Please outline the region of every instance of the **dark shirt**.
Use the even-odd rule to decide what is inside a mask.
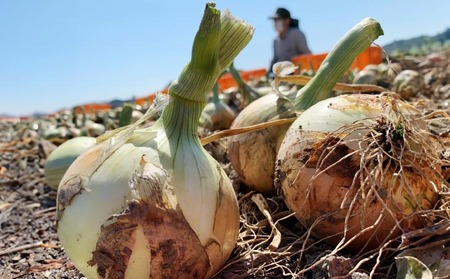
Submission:
[[[311,52],[308,47],[305,35],[300,29],[296,28],[290,28],[284,33],[282,39],[279,35],[274,39],[273,46],[273,51],[274,55],[269,69],[270,73],[272,70],[272,66],[276,63],[282,61],[290,61],[293,57],[304,54],[310,54]]]

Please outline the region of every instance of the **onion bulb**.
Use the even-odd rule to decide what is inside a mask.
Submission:
[[[263,193],[270,193],[274,192],[273,181],[273,175],[275,167],[275,157],[284,135],[290,125],[286,124],[278,127],[273,127],[250,133],[233,136],[230,142],[228,152],[231,163],[238,174],[242,182],[251,188]],[[285,118],[297,116],[292,110],[292,103],[280,98],[275,94],[269,94],[252,102],[243,110],[238,115],[231,128],[239,128],[261,123],[279,118]],[[296,96],[296,91],[284,92],[287,98],[292,100]]]
[[[203,112],[210,116],[213,125],[212,130],[216,130],[229,129],[236,116],[235,112],[226,104],[219,98],[218,85],[216,82],[213,88],[213,95],[212,102],[207,104]]]
[[[349,31],[342,38],[324,60],[316,74],[306,86],[299,90],[295,97],[280,98],[274,94],[267,95],[253,102],[241,112],[233,123],[232,128],[239,128],[262,123],[270,120],[295,116],[296,111],[304,110],[319,101],[328,98],[332,93],[332,89],[350,67],[357,55],[370,46],[371,42],[383,33],[380,24],[371,18],[366,18],[357,24]],[[273,193],[275,190],[273,186],[275,158],[280,144],[289,125],[286,125],[232,137],[229,146],[229,155],[232,166],[240,176],[241,180],[250,188],[265,193]],[[293,102],[289,109],[287,104],[288,100]]]
[[[207,113],[203,112],[202,113],[199,120],[198,126],[209,130],[212,131],[214,130],[214,127],[213,122],[211,118]]]
[[[394,80],[392,86],[392,91],[396,92],[406,100],[407,100],[415,96],[419,92],[423,89],[424,85],[424,81],[422,76],[416,71],[412,70],[404,70],[397,75]]]
[[[142,119],[143,113],[137,110],[133,110],[132,113],[131,123],[136,123],[134,122],[138,121],[141,117]]]
[[[385,62],[378,65],[379,69],[378,74],[379,72],[379,78],[378,78],[380,82],[387,86],[391,84],[398,73],[402,72],[402,67],[400,63],[396,62],[388,63]]]
[[[151,127],[138,129],[139,125],[152,116],[155,109],[150,110],[136,123],[109,133],[99,138],[96,146],[83,154],[72,164],[61,181],[57,199],[57,224],[58,234],[66,252],[76,267],[88,278],[208,278],[218,271],[228,258],[236,244],[239,226],[239,216],[237,200],[230,181],[221,167],[203,148],[197,134],[197,123],[207,100],[206,95],[212,88],[220,73],[224,70],[251,39],[253,32],[252,27],[231,15],[228,11],[221,16],[213,3],[208,3],[193,46],[191,59],[178,78],[169,88],[170,99],[159,120]]]
[[[90,136],[96,137],[101,135],[104,134],[106,129],[104,125],[99,123],[95,123],[95,122],[91,120],[87,120],[85,126],[87,131]]]
[[[96,139],[93,137],[76,137],[65,142],[52,151],[49,156],[44,166],[45,180],[46,184],[57,191],[58,186],[62,178],[69,167],[75,160],[79,156],[84,152],[96,144]]]
[[[343,95],[319,102],[299,116],[286,133],[277,156],[276,177],[276,185],[281,191],[287,205],[306,228],[310,228],[313,235],[331,245],[358,251],[377,248],[405,232],[425,226],[426,219],[421,216],[421,210],[433,209],[438,199],[441,181],[438,151],[434,148],[432,135],[427,132],[425,123],[418,118],[419,112],[407,103],[395,99],[390,95],[357,95]]]
[[[369,70],[364,70],[357,72],[353,80],[353,84],[371,84],[375,85],[377,84],[377,80],[376,73],[373,72],[375,71]]]

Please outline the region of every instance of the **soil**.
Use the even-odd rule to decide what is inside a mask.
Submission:
[[[0,143],[0,274],[0,278],[83,278],[67,258],[57,236],[55,226],[55,200],[56,192],[45,184],[43,167],[47,156],[55,146],[47,141],[13,134],[14,141]]]
[[[84,278],[76,269],[65,254],[57,235],[55,227],[55,191],[45,184],[43,167],[48,154],[57,146],[41,137],[32,129],[33,122],[22,121],[16,123],[0,121],[0,278]],[[292,277],[291,271],[298,270],[298,264],[295,259],[299,257],[298,252],[304,243],[297,241],[305,231],[292,216],[279,197],[256,195],[250,192],[241,184],[237,175],[230,165],[226,151],[227,141],[225,139],[210,144],[205,147],[221,164],[232,180],[238,195],[243,220],[240,239],[233,255],[219,276],[221,278],[239,277],[268,278]],[[444,62],[423,58],[410,58],[399,61],[406,67],[419,70],[425,79],[426,87],[416,98],[423,100],[429,100],[439,108],[448,109],[449,104],[447,100],[450,96],[450,69],[447,55]],[[274,251],[280,251],[284,246],[289,252],[275,264],[269,254],[253,254],[245,250],[250,228],[258,232],[259,238],[268,241],[263,247],[275,247]],[[351,262],[344,254],[326,260],[324,265],[306,274],[308,278],[326,278],[329,273],[342,275],[351,268]],[[309,250],[303,261],[313,261],[331,247],[317,244],[314,249]],[[276,227],[281,236],[277,243],[271,223],[280,220]],[[366,273],[360,272],[351,278],[368,278]],[[264,213],[264,207],[272,215],[271,222]],[[247,257],[244,262],[243,253]],[[290,270],[284,274],[284,269]]]

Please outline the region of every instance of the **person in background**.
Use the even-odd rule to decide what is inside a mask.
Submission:
[[[274,40],[273,45],[273,57],[271,61],[270,67],[268,72],[272,74],[272,66],[276,63],[282,61],[287,61],[292,59],[293,57],[304,54],[310,54],[311,52],[308,47],[306,38],[303,32],[299,28],[299,22],[297,19],[291,18],[291,14],[287,9],[283,8],[278,8],[275,13],[270,19],[274,19],[274,25],[278,35]]]

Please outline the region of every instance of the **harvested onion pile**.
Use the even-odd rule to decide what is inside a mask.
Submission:
[[[424,79],[424,71],[406,75],[396,75],[407,67],[395,65],[370,65],[355,78],[356,85],[339,84],[354,58],[382,33],[379,23],[369,18],[359,23],[341,40],[312,80],[299,91],[291,84],[278,87],[278,82],[293,82],[300,77],[280,74],[292,65],[282,64],[273,87],[253,89],[243,82],[232,65],[232,60],[251,38],[254,29],[226,12],[222,14],[209,2],[194,43],[192,59],[169,89],[167,98],[160,96],[144,116],[133,106],[120,112],[127,120],[116,119],[118,111],[92,115],[60,114],[58,118],[28,123],[26,135],[42,136],[57,143],[85,133],[98,138],[76,137],[59,146],[47,159],[45,170],[47,185],[57,190],[57,229],[63,247],[71,262],[88,278],[278,278],[282,277],[315,278],[385,277],[404,272],[418,274],[417,265],[433,275],[444,274],[450,252],[448,182],[450,178],[449,114],[423,104],[407,102],[431,95],[430,84],[439,81],[441,86],[433,94],[447,96],[450,74],[437,70]],[[225,68],[237,77],[240,93],[213,94],[213,102],[207,105],[207,96]],[[395,91],[375,95],[347,94],[343,92],[382,92],[379,87],[365,83],[382,85]],[[200,140],[197,134],[209,134],[202,127],[212,130],[228,129],[234,118],[233,130],[224,130]],[[0,178],[8,177],[9,160],[0,167]],[[202,148],[204,144],[217,140],[222,135],[234,135],[231,140],[224,139]],[[15,163],[9,144],[3,146],[10,161]],[[235,111],[262,95],[267,95],[249,104],[236,118]],[[31,164],[25,152],[20,163],[26,167]],[[448,108],[447,97],[440,100],[440,108]],[[332,98],[334,89],[342,95]],[[259,123],[258,128],[246,126]]]

